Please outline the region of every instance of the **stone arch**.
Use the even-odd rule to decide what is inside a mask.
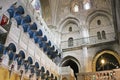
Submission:
[[[89,28],[89,25],[94,18],[98,16],[106,16],[104,17],[108,18],[108,20],[110,20],[111,24],[113,22],[112,19],[112,15],[106,11],[102,10],[97,10],[92,12],[87,16],[86,20],[86,24],[87,24]]]
[[[69,22],[76,24],[79,28],[79,20],[77,18],[73,17],[68,17],[60,21],[59,25],[58,26],[58,30],[61,32],[63,28],[66,24],[71,23]]]
[[[9,49],[14,51],[12,52],[16,52],[17,50],[17,46],[15,42],[11,41],[10,42],[5,44],[8,48],[11,48]]]
[[[26,55],[24,51],[22,50],[20,50],[18,54],[20,54],[24,60],[26,57]]]
[[[98,58],[102,55],[106,53],[113,55],[117,60],[119,63],[120,65],[120,58],[117,52],[116,52],[112,50],[105,50],[98,52],[94,57],[92,63],[93,66],[92,69],[94,73],[96,70],[96,63]]]
[[[113,23],[111,14],[106,11],[102,10],[98,10],[96,11],[95,11],[89,14],[86,19],[87,29],[89,30],[88,33],[89,31],[89,36],[97,36],[97,32],[100,31],[101,34],[102,30],[105,30],[106,33],[113,33],[114,31]]]
[[[81,66],[78,60],[74,57],[71,56],[67,56],[63,58],[60,64],[60,67],[61,65],[62,67],[65,62],[70,60],[76,63],[78,67],[78,74],[81,70]]]

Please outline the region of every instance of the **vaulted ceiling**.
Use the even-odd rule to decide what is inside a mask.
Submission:
[[[47,24],[50,28],[54,28],[59,27],[64,20],[71,17],[71,18],[75,18],[75,19],[79,20],[80,24],[81,23],[85,22],[88,16],[92,13],[98,11],[105,11],[109,13],[111,13],[111,8],[110,4],[111,6],[110,0],[40,0],[42,8],[42,13],[43,17]],[[87,2],[90,1],[91,7],[90,9],[86,10],[85,11],[84,6],[85,2]],[[74,6],[74,4],[77,4],[79,9],[79,12],[73,12],[72,9]]]

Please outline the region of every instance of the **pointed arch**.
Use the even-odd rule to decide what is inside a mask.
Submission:
[[[65,18],[59,22],[58,27],[59,32],[61,32],[64,26],[68,24],[69,23],[73,23],[77,25],[78,27],[80,22],[78,21],[80,20],[74,17],[67,17]]]
[[[104,17],[108,18],[108,20],[112,23],[113,22],[112,19],[112,15],[106,11],[102,10],[98,10],[94,11],[90,13],[89,14],[86,19],[86,23],[89,27],[89,25],[94,18],[98,16],[106,16]]]
[[[94,73],[96,70],[96,63],[98,58],[102,55],[106,53],[113,55],[117,60],[119,63],[120,65],[120,57],[117,52],[110,50],[104,50],[102,51],[97,53],[94,57],[92,62],[93,68],[92,69]]]
[[[11,51],[16,52],[16,45],[14,43],[10,43],[8,46],[9,50],[13,50]]]
[[[76,63],[78,67],[78,74],[81,70],[81,66],[79,62],[75,57],[71,56],[67,55],[69,56],[64,57],[61,62],[60,65],[60,66],[64,66],[63,65],[65,62],[70,60]]]

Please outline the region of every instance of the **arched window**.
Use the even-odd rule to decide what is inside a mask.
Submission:
[[[68,40],[68,47],[69,47],[73,46],[73,38],[71,36]]]
[[[79,7],[76,3],[73,8],[74,12],[78,12],[79,11]]]
[[[83,7],[86,11],[87,10],[91,8],[91,4],[90,0],[84,0],[83,3]]]
[[[103,39],[101,37],[101,33],[99,32],[97,32],[98,41],[99,40]]]
[[[97,25],[101,25],[101,20],[97,20]]]
[[[72,32],[72,27],[69,27],[69,32]]]
[[[106,39],[106,34],[104,30],[102,32],[102,38],[105,39]]]
[[[79,2],[77,0],[73,0],[71,3],[71,11],[74,12],[79,12]]]

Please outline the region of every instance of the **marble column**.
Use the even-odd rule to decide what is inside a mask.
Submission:
[[[84,72],[88,72],[88,53],[87,46],[83,46],[82,48],[83,52],[82,50],[83,56],[83,62]]]
[[[83,40],[81,41],[83,41],[82,44],[83,42],[82,46],[82,50],[83,62],[82,61],[83,65],[84,72],[88,72],[88,67],[89,69],[88,64],[88,50],[87,45],[89,42],[89,34],[87,29],[85,25],[81,25],[83,26],[82,31]]]

